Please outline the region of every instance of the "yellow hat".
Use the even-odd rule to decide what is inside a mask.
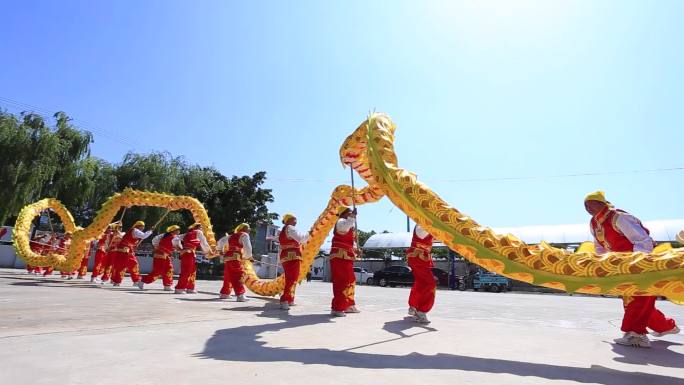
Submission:
[[[284,224],[288,222],[291,219],[296,219],[296,216],[294,214],[290,213],[287,213],[283,215],[282,221]]]
[[[114,228],[116,228],[121,227],[121,223],[119,222],[114,222],[109,224],[109,227]]]
[[[202,226],[202,224],[198,222],[193,223],[192,225],[188,226],[188,229],[193,229],[199,226]]]
[[[180,227],[177,225],[171,225],[166,228],[166,232],[169,233],[174,232],[172,231],[180,230]]]
[[[145,226],[145,222],[139,220],[135,222],[132,227]]]
[[[602,202],[607,204],[610,203],[606,200],[604,192],[599,190],[591,193],[587,194],[585,198],[585,202],[588,201],[597,201]]]
[[[240,223],[242,224],[237,225],[234,231],[236,233],[250,228],[249,224],[245,223]]]
[[[350,210],[350,208],[346,206],[339,206],[337,210],[337,214],[338,216],[342,214],[347,210]]]

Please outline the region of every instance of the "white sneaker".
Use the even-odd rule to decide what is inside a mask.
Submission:
[[[662,337],[666,335],[672,334],[676,334],[680,333],[680,330],[678,326],[675,326],[674,328],[667,331],[662,332],[658,332],[652,331],[651,334],[656,337]]]
[[[409,307],[408,311],[408,315],[413,316],[417,315],[416,314],[416,308],[414,307]]]
[[[289,302],[288,304],[290,307],[298,305],[294,302]]]
[[[428,324],[431,322],[427,317],[426,313],[418,311],[417,310],[415,316],[415,320],[417,323],[424,324]]]
[[[197,292],[196,290],[192,289],[187,289],[186,292],[188,294],[196,294]]]
[[[102,285],[103,285],[109,282],[108,280],[101,280],[98,282]]]
[[[245,302],[250,301],[243,295],[245,294],[241,294],[237,296],[237,302]]]
[[[280,302],[280,309],[285,310],[289,310],[290,308],[290,306],[288,302]]]
[[[229,299],[230,295],[224,294],[220,294],[220,295],[219,299],[223,300],[224,299]]]
[[[331,310],[331,316],[336,317],[346,317],[346,316],[345,312],[339,311],[337,311]]]
[[[343,312],[348,313],[360,313],[360,310],[357,309],[355,305],[352,305]]]
[[[620,345],[637,347],[650,348],[650,342],[646,334],[641,335],[631,332],[627,332],[620,338],[614,339],[615,343]]]
[[[112,286],[117,287],[121,286],[120,285],[120,283],[113,283]]]
[[[77,279],[78,280],[84,280],[84,276],[77,276],[76,280]]]
[[[164,286],[163,291],[171,291],[173,290],[171,286]]]
[[[184,294],[186,293],[185,289],[175,289],[174,294]]]
[[[141,280],[139,281],[135,283],[134,282],[134,286],[137,286],[140,290],[144,290],[144,282]]]

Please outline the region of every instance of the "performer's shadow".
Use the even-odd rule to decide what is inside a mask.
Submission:
[[[182,295],[178,298],[182,301],[193,302],[209,302],[232,303],[237,303],[236,296],[233,295],[226,299],[220,299],[219,293],[200,291],[199,294],[215,295],[213,298],[193,298],[187,295]],[[274,298],[268,297],[264,297],[252,295],[245,296],[250,300],[258,300],[273,304],[278,304],[279,300]],[[261,307],[256,310],[264,310]]]
[[[586,367],[578,367],[536,363],[512,360],[472,357],[461,355],[441,353],[429,355],[414,352],[406,355],[397,355],[366,353],[355,351],[361,348],[390,341],[382,341],[340,350],[316,348],[271,347],[262,339],[262,335],[308,326],[344,322],[343,318],[334,320],[327,314],[314,314],[296,315],[267,308],[258,316],[280,321],[256,325],[249,325],[219,330],[207,340],[203,351],[195,355],[196,357],[237,362],[296,362],[308,365],[326,365],[344,367],[370,369],[440,369],[509,374],[524,377],[530,376],[551,380],[561,380],[609,385],[643,384],[674,385],[681,385],[683,379],[671,376],[618,370],[597,365]],[[415,336],[405,333],[409,329],[418,325],[407,320],[387,322],[382,329],[399,336],[393,340]],[[423,327],[424,333],[435,332],[435,328]],[[255,310],[255,306],[249,306],[250,310]]]
[[[34,287],[55,287],[78,288],[90,288],[97,287],[100,286],[94,283],[79,281],[70,281],[59,279],[42,278],[44,279],[24,279],[20,282],[13,282],[9,284],[13,286]]]
[[[616,362],[639,365],[652,365],[664,367],[679,368],[684,367],[684,354],[673,351],[668,348],[671,346],[681,346],[684,344],[663,340],[651,341],[651,349],[639,348],[615,344],[611,344],[613,352],[621,356],[613,358]]]

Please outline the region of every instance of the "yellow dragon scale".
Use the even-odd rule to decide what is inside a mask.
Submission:
[[[14,228],[14,246],[18,256],[29,264],[37,266],[54,266],[57,270],[70,271],[75,270],[80,264],[82,257],[88,250],[89,242],[98,239],[115,217],[122,207],[139,206],[163,207],[172,210],[186,209],[191,212],[195,220],[203,225],[208,242],[213,248],[216,244],[216,240],[209,217],[204,207],[197,199],[187,196],[176,196],[167,194],[126,189],[123,193],[118,193],[108,199],[101,208],[92,223],[86,228],[77,227],[70,212],[56,199],[48,198],[26,206],[21,210]],[[383,197],[379,190],[370,186],[352,191],[351,187],[342,185],[337,187],[333,192],[327,207],[312,226],[310,240],[303,249],[303,260],[300,273],[300,280],[304,278],[324,241],[337,219],[336,213],[339,205],[352,205],[352,196],[357,205],[374,202]],[[32,221],[45,209],[52,209],[60,218],[66,231],[72,232],[72,242],[65,255],[58,254],[38,255],[30,249],[30,229]],[[250,290],[261,295],[272,296],[282,292],[284,285],[284,276],[271,280],[258,279],[251,262],[244,260],[243,265],[246,271],[245,283]]]
[[[528,245],[511,235],[498,235],[449,205],[425,185],[418,181],[416,175],[398,167],[397,157],[394,151],[394,137],[395,125],[386,114],[374,113],[349,136],[340,149],[340,156],[343,163],[351,165],[370,186],[376,187],[386,194],[393,203],[437,238],[469,260],[490,270],[513,279],[570,292],[619,295],[654,295],[665,296],[676,304],[684,302],[684,248],[672,249],[652,254],[638,253],[610,253],[599,256],[593,253],[571,253],[566,250],[552,247],[545,243],[533,246]]]

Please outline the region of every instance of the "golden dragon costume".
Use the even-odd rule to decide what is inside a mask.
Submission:
[[[509,278],[564,291],[593,294],[665,296],[675,303],[684,304],[684,248],[674,249],[651,253],[610,253],[598,256],[592,252],[579,251],[574,253],[543,243],[529,246],[511,234],[501,235],[479,224],[444,201],[428,187],[419,181],[416,175],[399,167],[394,147],[395,125],[387,114],[374,113],[344,141],[340,151],[341,163],[351,166],[369,185],[353,191],[350,186],[342,185],[335,188],[326,207],[310,229],[311,239],[304,245],[300,279],[304,278],[320,248],[336,221],[337,208],[342,205],[374,203],[385,195],[398,207],[435,237],[470,261]],[[188,209],[206,230],[207,238],[212,248],[216,243],[209,218],[203,206],[195,198],[126,189],[123,193],[116,194],[105,203],[90,226],[84,229],[76,227],[70,214],[58,200],[48,198],[27,206],[20,213],[14,231],[14,241],[17,254],[31,265],[42,266],[52,265],[68,271],[77,267],[89,241],[97,239],[123,206],[147,206],[164,207],[170,210]],[[73,233],[72,244],[66,256],[51,254],[42,256],[32,252],[29,246],[29,230],[31,222],[41,211],[49,208],[57,212],[67,230]],[[274,280],[258,279],[250,261],[245,261],[246,284],[250,290],[258,294],[272,296],[283,291],[284,280],[282,276]]]

